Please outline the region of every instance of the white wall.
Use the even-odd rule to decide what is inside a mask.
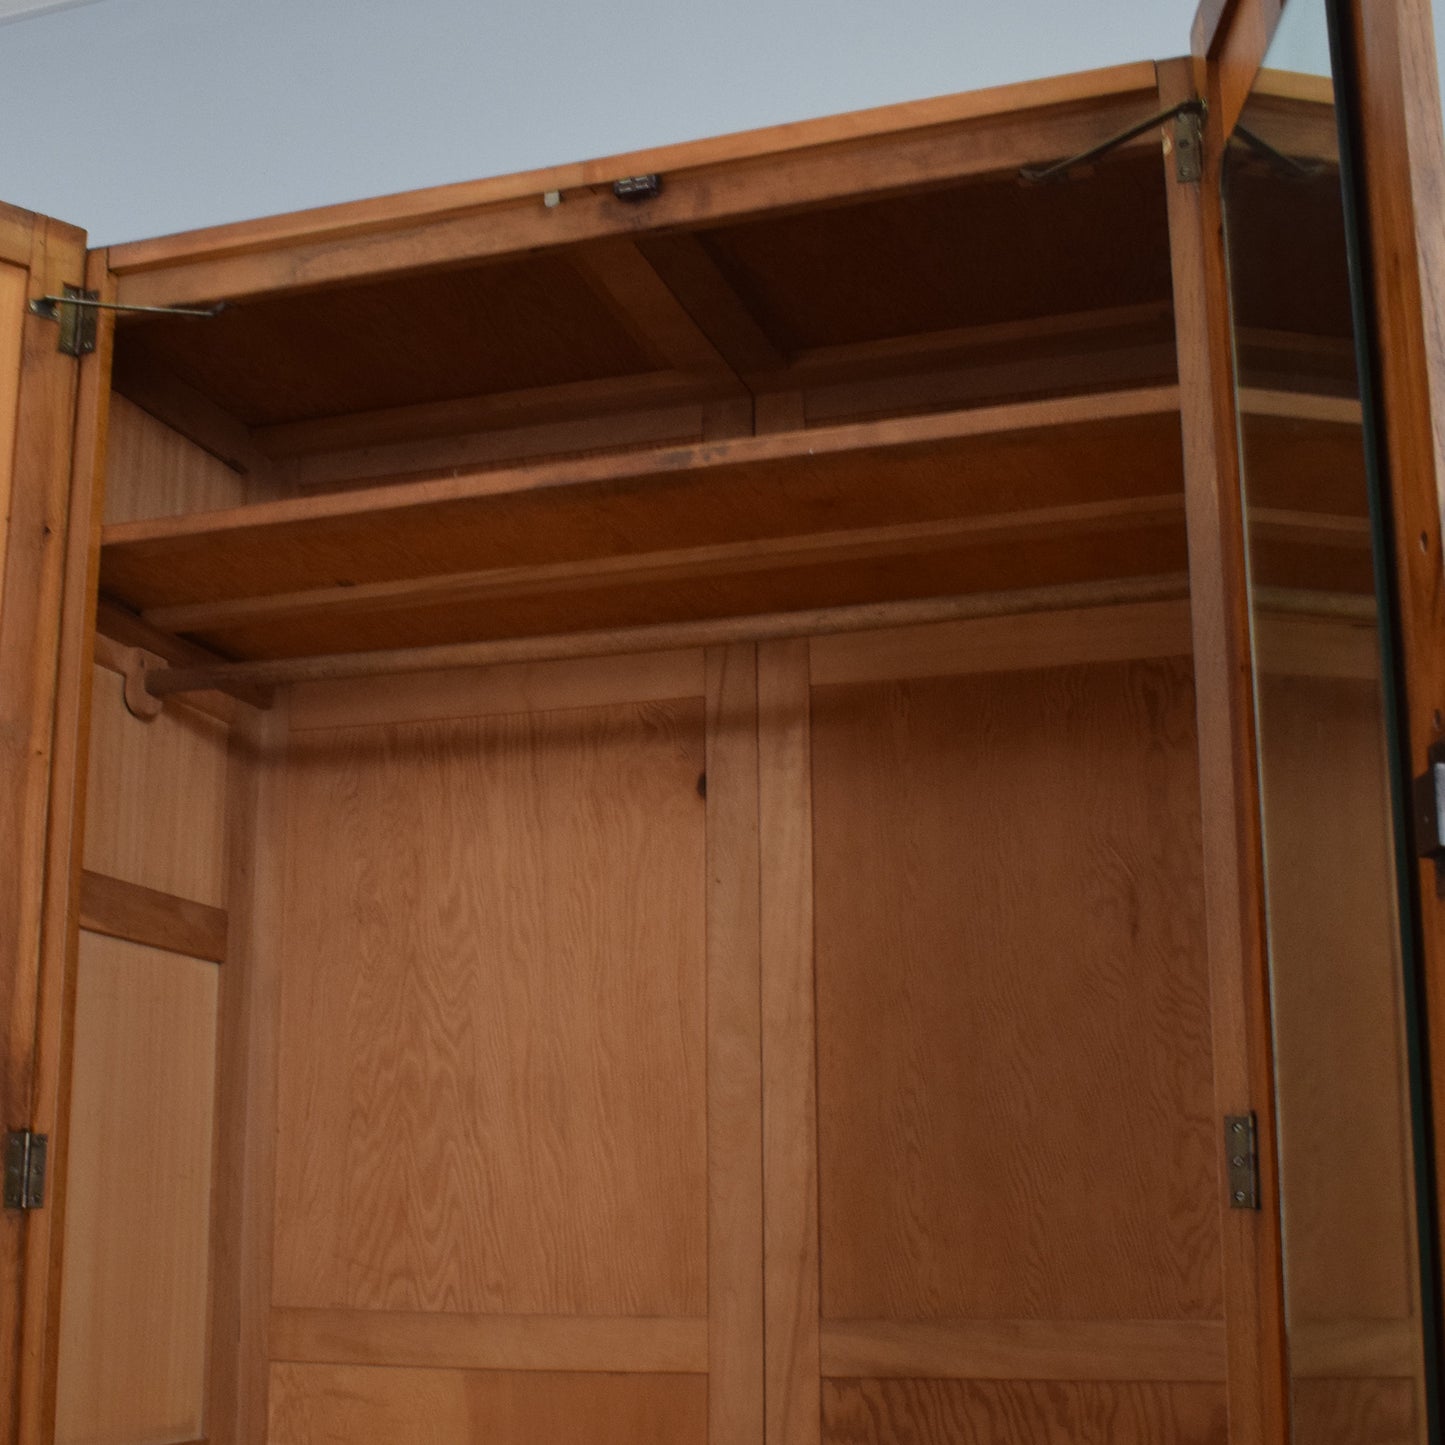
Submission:
[[[0,199],[85,226],[96,245],[826,114],[1187,51],[1195,0],[831,0],[417,0],[104,0],[0,23]]]

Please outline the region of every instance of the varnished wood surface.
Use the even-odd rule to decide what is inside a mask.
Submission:
[[[98,667],[93,674],[94,703],[90,745],[85,865],[90,871],[214,907],[225,907],[226,842],[224,816],[226,785],[226,728],[221,722],[187,709],[170,709],[149,722],[132,717],[123,704],[121,678]]]
[[[538,1445],[546,1440],[584,1445],[707,1445],[707,1381],[694,1375],[554,1374],[423,1369],[392,1369],[279,1363],[271,1370],[268,1445],[313,1445],[320,1441],[345,1441],[352,1445],[433,1445],[440,1441],[478,1440],[503,1445]]]
[[[1043,668],[1076,664],[1187,656],[1191,649],[1189,606],[1186,599],[1081,609],[1065,609],[1001,618],[981,618],[810,639],[811,680],[817,685]]]
[[[227,920],[225,911],[86,870],[82,878],[80,926],[92,932],[199,959],[219,963],[226,957]]]
[[[1263,1198],[1277,1199],[1275,1141],[1269,1102],[1273,1097],[1251,685],[1246,566],[1239,470],[1240,419],[1236,411],[1230,305],[1219,181],[1225,133],[1219,126],[1219,67],[1203,78],[1210,111],[1205,125],[1203,179],[1198,187],[1167,183],[1179,369],[1186,511],[1190,556],[1201,868],[1212,1034],[1213,1118],[1256,1110]],[[1227,1387],[1231,1445],[1272,1445],[1288,1436],[1282,1266],[1277,1213],[1229,1210],[1222,1194],[1224,1163],[1221,1132],[1215,1142],[1221,1278],[1229,1357]],[[1160,67],[1160,101],[1168,105],[1196,93],[1194,68],[1183,62]]]
[[[105,493],[105,520],[107,524],[200,511],[218,510],[274,498],[276,493],[259,478],[242,476],[121,396],[114,397],[107,451],[107,479]]]
[[[1062,1318],[1217,1319],[1221,1308],[1207,976],[1199,888],[1193,698],[1188,669],[1173,661],[815,688],[813,709],[823,1309],[824,1319]]]
[[[1222,1390],[1206,1385],[980,1382],[929,1380],[827,1380],[823,1392],[823,1439],[826,1445],[985,1445],[997,1441],[1028,1441],[1032,1445],[1224,1445],[1228,1438]]]
[[[227,964],[223,967],[218,1092],[218,1207],[214,1243],[214,1338],[218,1341],[210,1378],[214,1414],[208,1425],[213,1445],[266,1445],[275,1241],[279,1043],[287,856],[288,716],[284,697],[273,711],[245,718],[234,735],[228,770],[230,926]]]
[[[765,1197],[764,1264],[766,1321],[766,1441],[773,1445],[815,1445],[819,1438],[819,1292],[817,1066],[815,1005],[809,640],[791,639],[758,648],[759,818],[761,837],[760,919],[762,962],[763,1146]]]
[[[293,731],[559,710],[704,696],[705,688],[704,650],[662,651],[627,656],[497,665],[474,669],[413,674],[403,678],[367,678],[298,685],[291,689],[290,714]]]
[[[708,1374],[709,1326],[706,1319],[644,1317],[522,1316],[411,1312],[283,1309],[272,1312],[270,1335],[271,1357],[277,1361],[401,1367],[634,1374]]]
[[[708,1232],[707,1289],[709,1332],[708,1445],[749,1445],[761,1438],[764,1391],[764,1183],[760,920],[759,695],[757,649],[748,643],[708,649],[706,656],[706,771],[702,786],[706,795],[707,1203]]]
[[[73,437],[64,584],[60,602],[60,627],[46,855],[46,880],[39,966],[39,992],[35,1037],[35,1081],[30,1118],[35,1131],[48,1134],[58,1151],[66,1135],[70,1105],[70,1031],[73,1020],[78,943],[78,895],[81,876],[90,707],[90,677],[104,464],[109,411],[106,378],[114,326],[103,316],[97,323],[95,351],[81,361]],[[33,1213],[26,1224],[25,1348],[22,1355],[19,1423],[21,1440],[53,1430],[59,1338],[60,1268],[65,1230],[66,1180],[63,1171],[50,1177],[48,1206],[38,1220]],[[90,252],[85,260],[86,285],[106,299],[114,292],[102,253]]]
[[[297,735],[290,764],[282,975],[275,1297],[278,1306],[560,1314],[699,1315],[708,1300],[704,1058],[702,716],[700,701],[684,701]]]
[[[66,586],[67,565],[77,563],[82,576],[92,541],[88,526],[91,475],[86,464],[72,472],[76,420],[93,436],[100,417],[96,409],[76,417],[78,367],[57,353],[51,324],[27,315],[22,322],[20,382],[11,429],[13,478],[0,574],[0,917],[6,921],[0,932],[0,1106],[7,1120],[53,1125],[59,1074],[58,1026],[63,1012],[70,829],[81,705],[76,695],[77,602],[83,610],[84,588]],[[49,1219],[30,1227],[12,1212],[0,1220],[0,1399],[0,1440],[8,1439],[21,1419],[38,1429],[42,1413],[49,1310]],[[6,246],[28,269],[28,286],[44,294],[84,273],[84,234],[59,223],[7,212]],[[79,535],[70,532],[72,497],[79,499]]]
[[[14,443],[20,382],[23,328],[29,276],[27,267],[0,263],[0,517],[5,518],[0,524],[0,588],[3,588],[5,561],[8,555],[7,538],[10,496],[13,479]]]
[[[145,691],[152,700],[195,692],[368,678],[390,678],[455,669],[551,662],[889,629],[901,626],[1177,599],[1187,591],[1187,574],[1172,573],[1111,580],[1090,580],[1059,585],[784,610],[765,613],[664,621],[641,626],[516,636],[407,648],[380,649],[153,669],[144,678]],[[1337,601],[1338,594],[1326,593],[1315,595]]]
[[[376,615],[445,608],[450,614],[481,602],[494,614],[520,598],[638,587],[651,599],[682,581],[717,607],[717,579],[733,579],[751,611],[776,582],[768,573],[824,565],[872,563],[876,569],[902,557],[915,569],[922,555],[945,551],[961,573],[979,571],[975,549],[1007,544],[1012,552],[1045,534],[1052,540],[1072,539],[1079,548],[1107,548],[1110,558],[1141,535],[1149,535],[1155,556],[1170,534],[1182,531],[1183,499],[1177,493],[998,514],[726,543],[664,551],[599,556],[542,566],[516,566],[379,583],[309,589],[302,592],[148,609],[146,621],[170,632],[217,634],[248,626],[285,623],[289,635],[313,617],[350,617],[365,628],[371,642],[379,642]],[[1281,531],[1302,530],[1316,514],[1281,514]],[[1106,543],[1099,534],[1124,533]],[[1130,563],[1120,556],[1120,571]]]
[[[1224,1328],[1223,1321],[992,1319],[925,1322],[874,1320],[826,1321],[822,1328],[822,1372],[826,1377],[871,1379],[1098,1380],[1133,1382],[1223,1381],[1225,1377]]]
[[[194,1439],[202,1434],[207,1355],[212,1143],[218,974],[213,966],[131,943],[89,934],[82,936],[76,1009],[70,1140],[63,1166],[69,1173],[56,1432],[58,1445],[88,1445],[99,1440]]]
[[[1082,399],[1067,399],[704,444],[693,447],[497,470],[150,522],[119,523],[107,529],[103,585],[123,601],[140,608],[474,570],[489,565],[564,561],[594,553],[607,535],[628,540],[602,544],[603,551],[647,550],[817,531],[816,516],[826,514],[831,530],[973,515],[1078,501],[1162,494],[1178,486],[1177,396],[1170,387]]]

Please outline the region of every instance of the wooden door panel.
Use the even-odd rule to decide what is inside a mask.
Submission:
[[[76,1004],[71,1120],[56,1433],[57,1445],[138,1445],[201,1438],[204,1424],[211,1211],[211,1160],[215,1086],[219,970],[215,964],[85,932],[81,938]]]

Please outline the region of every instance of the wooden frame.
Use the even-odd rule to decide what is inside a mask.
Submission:
[[[633,376],[285,421],[246,423],[159,363],[129,376],[132,399],[230,469],[244,501],[179,517],[100,519],[112,327],[89,362],[56,363],[46,323],[29,321],[21,448],[56,454],[76,423],[66,555],[10,560],[5,586],[38,577],[32,611],[7,609],[0,626],[33,631],[34,758],[20,766],[28,854],[13,871],[23,924],[16,958],[0,952],[0,997],[15,998],[4,1095],[64,1148],[77,928],[220,962],[209,1381],[210,1445],[257,1445],[266,1432],[268,1361],[365,1365],[383,1342],[404,1363],[711,1375],[708,1418],[716,1445],[804,1445],[819,1438],[818,1383],[837,1376],[1172,1381],[1223,1386],[1234,1445],[1275,1445],[1288,1437],[1281,1245],[1277,1215],[1219,1208],[1224,1320],[935,1323],[821,1319],[814,935],[810,683],[884,677],[929,621],[983,667],[1017,644],[1039,664],[1193,653],[1216,1114],[1259,1113],[1263,1193],[1277,1193],[1257,768],[1237,444],[1241,411],[1285,423],[1353,424],[1358,412],[1332,398],[1235,397],[1218,187],[1222,151],[1280,14],[1279,0],[1205,0],[1190,61],[1136,65],[124,246],[91,256],[87,283],[136,304],[274,298],[533,255],[561,255],[657,367]],[[494,664],[487,681],[425,675],[390,722],[454,694],[499,710],[546,705],[545,659],[702,647],[710,769],[730,780],[707,796],[709,857],[707,1096],[717,1124],[707,1205],[712,1267],[756,1277],[758,1289],[711,1296],[707,1317],[611,1326],[542,1315],[526,1326],[477,1314],[419,1326],[402,1311],[308,1310],[271,1297],[279,969],[264,940],[280,926],[285,739],[382,706],[352,674]],[[1203,90],[1209,101],[1203,185],[1178,185],[1168,139],[1163,162],[1173,306],[1157,301],[1030,322],[783,352],[687,227],[791,213],[840,198],[903,198],[1076,151]],[[455,564],[455,529],[483,535],[505,508],[574,519],[611,487],[656,500],[680,477],[720,488],[860,454],[892,484],[916,458],[954,447],[955,466],[1051,434],[1177,416],[1183,482],[1110,498],[864,524],[808,501],[829,524],[662,541],[635,551]],[[1422,103],[1427,0],[1357,7],[1391,453],[1398,489],[1397,531],[1415,763],[1445,730],[1445,591],[1439,586],[1445,427],[1433,421],[1431,382],[1445,389],[1445,343],[1422,310],[1445,279],[1411,198],[1442,183],[1437,114]],[[102,598],[99,624],[131,671],[171,667],[156,693],[218,688],[204,705],[231,725],[229,882],[225,909],[85,871],[80,846],[97,577],[130,604]],[[267,655],[264,627],[355,625],[374,615],[517,606],[667,584],[722,580],[740,590],[712,614],[477,637],[446,656],[410,636],[368,657]],[[897,568],[949,550],[1024,554],[1042,538],[1102,549],[1101,572],[1040,586],[740,609],[751,578],[844,563]],[[23,1333],[0,1317],[0,1346],[18,1361],[17,1442],[40,1445],[54,1423],[64,1169],[50,1209],[0,1261],[0,1303],[25,1298]],[[73,278],[81,242],[72,232],[0,209],[0,261],[34,266],[48,289]],[[1276,538],[1360,550],[1358,518],[1276,508]],[[1445,904],[1426,916],[1435,1054],[1445,1057]],[[1174,565],[1114,577],[1116,556],[1179,549],[1188,537],[1189,618]],[[676,652],[640,664],[630,697],[675,698]],[[666,174],[662,196],[642,210],[615,199],[611,181],[644,170]],[[979,379],[1008,393],[1041,362],[1064,397],[997,401]],[[1048,360],[1059,336],[1109,338],[1112,360],[1091,375],[1088,347]],[[346,551],[369,525],[375,574],[349,576]],[[1360,611],[1361,598],[1292,598],[1307,611]],[[26,499],[65,512],[59,470]],[[411,545],[436,555],[403,577],[386,570]],[[1013,633],[990,623],[1022,609],[1053,612]],[[259,558],[275,575],[232,586]],[[41,959],[37,999],[25,969]]]
[[[1440,331],[1441,297],[1445,290],[1445,247],[1429,205],[1445,183],[1435,45],[1429,0],[1397,0],[1389,5],[1352,3],[1365,190],[1374,267],[1374,294],[1385,445],[1391,485],[1399,633],[1406,694],[1405,722],[1412,775],[1424,773],[1428,747],[1445,739],[1445,569],[1442,559],[1442,517],[1445,513],[1445,339]],[[1445,1198],[1445,917],[1445,904],[1431,864],[1416,864],[1421,911],[1419,937],[1424,965],[1435,1139],[1435,1200]],[[1438,1290],[1445,1293],[1445,1263],[1437,1237]]]

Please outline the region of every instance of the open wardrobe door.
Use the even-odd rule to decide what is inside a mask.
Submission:
[[[94,595],[93,570],[98,528],[92,505],[95,464],[102,450],[107,328],[92,308],[46,301],[88,295],[86,237],[74,227],[0,204],[0,924],[0,1124],[5,1131],[5,1202],[0,1235],[0,1441],[30,1438],[43,1414],[55,1197],[44,1181],[47,1150],[53,1146],[60,1091],[59,1047],[71,918],[70,857],[83,746],[82,678],[87,667]]]

